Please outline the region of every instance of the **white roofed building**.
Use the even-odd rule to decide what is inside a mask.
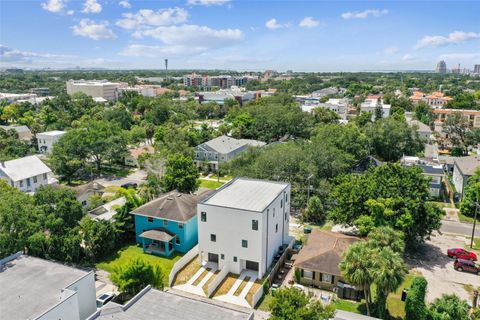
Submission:
[[[363,112],[367,112],[372,114],[372,120],[376,119],[375,118],[375,114],[377,107],[380,107],[382,111],[382,118],[386,118],[390,116],[390,113],[391,105],[383,103],[383,99],[378,98],[380,99],[366,99],[360,106],[360,111]]]
[[[258,279],[266,273],[274,258],[291,240],[289,233],[290,207],[290,184],[282,182],[277,182],[244,178],[236,178],[223,186],[197,205],[199,253],[202,261],[207,262],[218,263],[218,269],[227,268],[229,272],[239,274],[245,269],[252,270],[258,273]]]
[[[36,156],[28,156],[26,157],[8,161],[0,161],[0,179],[6,180],[9,185],[18,189],[23,192],[33,193],[41,186],[56,184],[58,181],[53,176],[51,169],[46,165]]]
[[[38,144],[38,149],[39,153],[45,154],[49,154],[52,152],[53,146],[66,132],[65,131],[61,131],[55,130],[56,131],[51,131],[39,133],[36,136]]]
[[[81,92],[93,98],[102,98],[109,101],[113,101],[117,100],[120,94],[120,88],[125,87],[126,84],[107,81],[108,80],[70,80],[66,82],[67,92],[70,95],[75,94],[73,93]]]
[[[260,147],[265,145],[266,143],[261,141],[246,139],[237,139],[223,135],[213,139],[199,145],[195,148],[194,160],[198,167],[208,165],[210,169],[217,170],[220,163],[228,161],[236,156],[236,155],[250,147]]]

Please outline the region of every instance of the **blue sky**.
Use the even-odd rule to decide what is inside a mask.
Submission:
[[[170,69],[200,68],[211,69],[262,70],[267,69],[305,71],[335,71],[433,69],[438,60],[445,59],[448,68],[460,64],[471,69],[475,63],[480,63],[480,1],[280,1],[216,0],[140,1],[128,0],[0,0],[0,67],[18,66],[23,67],[56,67],[163,68],[163,59],[168,57]]]

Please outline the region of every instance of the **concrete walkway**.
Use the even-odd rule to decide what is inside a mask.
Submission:
[[[218,269],[218,263],[208,262],[199,268],[199,269],[188,281],[186,284],[175,286],[172,288],[179,290],[206,297],[205,290],[204,292],[203,287],[211,277],[213,277],[215,273]],[[197,285],[193,284],[208,270],[208,272],[200,281]]]
[[[250,270],[243,270],[235,282],[230,289],[227,294],[216,297],[213,299],[219,300],[233,304],[238,305],[243,307],[252,308],[250,304],[246,299],[246,296],[256,280],[258,276],[258,272]],[[235,293],[237,290],[245,280],[246,277],[250,277],[249,278],[245,286],[237,297]]]

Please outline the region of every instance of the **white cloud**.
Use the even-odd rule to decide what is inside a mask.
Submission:
[[[162,26],[182,23],[187,21],[188,15],[187,11],[185,9],[176,7],[177,8],[172,8],[162,9],[155,11],[148,9],[144,9],[140,10],[136,13],[127,13],[123,14],[124,19],[117,21],[116,25],[125,29],[135,29],[144,26]]]
[[[396,47],[389,47],[385,49],[384,48],[384,53],[387,54],[392,55],[398,53],[400,50]]]
[[[415,60],[415,57],[410,54],[406,54],[402,56],[401,60],[404,61],[411,61]]]
[[[43,3],[41,3],[41,7],[45,10],[55,13],[61,13],[64,9],[66,6],[66,1],[64,0],[48,0],[47,2]]]
[[[115,39],[116,35],[114,33],[109,27],[108,22],[96,22],[89,19],[82,19],[79,24],[72,27],[73,34],[79,36],[86,37],[90,38],[94,40],[109,39]]]
[[[378,17],[388,14],[390,12],[386,9],[381,10],[377,9],[366,9],[368,10],[353,12],[346,12],[341,14],[342,19],[365,19],[369,17],[369,16]]]
[[[188,0],[187,3],[188,5],[197,6],[195,5],[202,6],[222,5],[223,5],[231,1],[229,0]]]
[[[87,13],[99,13],[102,11],[102,7],[100,3],[97,2],[97,0],[86,0],[84,4],[82,12]]]
[[[439,56],[438,60],[463,60],[476,59],[480,59],[480,53],[451,53],[447,54],[443,54]]]
[[[131,8],[131,5],[128,0],[123,0],[118,3],[121,7],[126,8]]]
[[[432,36],[425,36],[416,43],[415,49],[419,49],[432,46],[433,47],[443,46],[453,44],[457,44],[469,40],[480,38],[480,33],[459,31],[455,31],[445,36],[436,35]]]
[[[320,25],[320,21],[316,20],[312,17],[305,17],[299,24],[300,27],[311,28],[312,28],[316,27]]]
[[[269,20],[265,23],[265,26],[269,29],[273,30],[278,29],[283,27],[283,25],[279,24],[275,18],[273,18]]]
[[[31,63],[34,59],[38,60],[42,60],[64,58],[72,58],[75,56],[53,54],[49,53],[38,53],[34,52],[22,51],[2,45],[0,45],[0,62],[12,62],[27,63]]]
[[[74,10],[69,10],[65,13],[68,15],[73,15],[74,14]]]
[[[167,45],[183,45],[187,46],[212,48],[217,47],[222,47],[237,43],[244,39],[243,33],[238,29],[213,29],[205,26],[191,25],[186,24],[179,26],[163,26],[155,28],[143,30],[139,30],[134,34],[138,38],[147,36],[161,41]]]

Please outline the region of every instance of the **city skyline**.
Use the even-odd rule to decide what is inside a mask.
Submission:
[[[256,71],[267,69],[305,71],[326,71],[434,70],[438,61],[445,60],[448,69],[458,66],[470,69],[480,62],[480,30],[475,16],[480,10],[480,3],[471,1],[437,3],[434,7],[428,2],[377,2],[367,1],[345,2],[280,2],[260,1],[198,0],[170,1],[118,1],[84,0],[80,1],[48,0],[30,2],[1,0],[0,67],[47,68],[64,68],[165,69],[164,59],[169,59],[169,69],[223,69]]]

